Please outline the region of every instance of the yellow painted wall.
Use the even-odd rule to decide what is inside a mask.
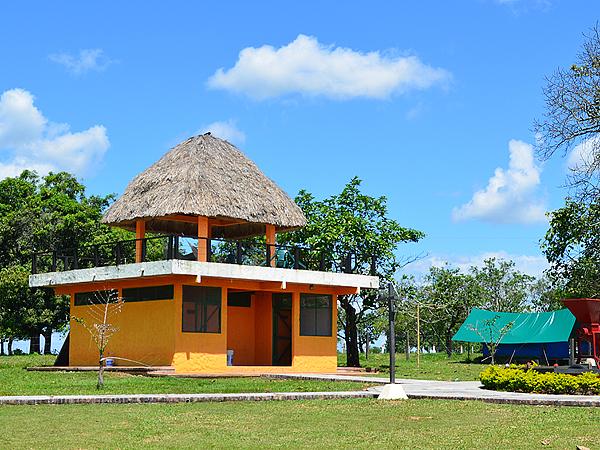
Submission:
[[[123,281],[109,286],[96,284],[78,285],[71,289],[71,314],[89,319],[90,306],[73,306],[73,293],[101,289],[135,287],[169,284],[174,284],[174,300],[126,303],[114,322],[119,329],[111,340],[107,354],[139,361],[149,365],[173,365],[178,373],[264,372],[335,372],[337,365],[337,307],[336,296],[333,294],[332,323],[332,335],[328,337],[300,336],[299,318],[300,292],[309,292],[306,287],[290,287],[276,292],[292,292],[293,305],[292,346],[292,367],[272,367],[272,291],[256,291],[250,308],[227,308],[227,289],[235,287],[242,289],[248,288],[248,283],[236,283],[232,280],[203,280],[202,286],[222,287],[221,333],[198,333],[182,332],[182,285],[195,285],[195,277],[162,277],[150,279]],[[80,324],[71,322],[70,365],[97,365],[97,350],[89,335]],[[226,366],[226,352],[229,347],[235,350],[234,367]],[[310,293],[319,293],[316,289]],[[121,365],[128,364],[117,361]]]
[[[190,373],[196,372],[215,373],[223,372],[227,370],[226,360],[227,340],[227,288],[222,288],[221,303],[221,333],[198,333],[182,332],[182,285],[176,285],[175,290],[175,307],[178,313],[175,323],[175,350],[172,362],[177,372]]]
[[[227,319],[228,324],[227,343],[227,349],[232,349],[234,352],[234,365],[256,365],[255,358],[255,311],[256,299],[253,294],[250,307],[234,307],[228,306]]]
[[[173,300],[161,300],[157,301],[123,303],[121,312],[113,314],[113,319],[108,321],[119,330],[110,339],[106,355],[131,359],[149,365],[170,365],[172,361],[175,333],[175,325],[174,321],[175,307]],[[95,318],[104,311],[101,305],[83,306],[74,306],[74,295],[71,295],[71,317],[69,359],[70,365],[96,365],[98,360],[98,351],[89,332],[79,323],[74,322],[73,317],[83,318],[90,327],[95,323],[101,323],[101,319]],[[104,286],[82,285],[75,292],[86,292],[109,288]],[[123,287],[133,287],[140,286],[133,283],[123,283],[118,286],[111,287],[120,289],[119,296]],[[162,280],[143,286],[169,284]],[[117,361],[121,365],[131,365],[130,363]]]
[[[337,298],[334,294],[332,297],[332,336],[300,336],[300,292],[293,292],[292,301],[293,326],[292,335],[292,349],[293,353],[292,360],[292,367],[294,371],[301,372],[335,372],[337,368]]]
[[[260,366],[270,366],[272,363],[272,305],[270,292],[257,292],[255,298],[255,365]]]

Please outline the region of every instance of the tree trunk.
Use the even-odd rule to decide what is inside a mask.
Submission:
[[[453,337],[452,331],[450,328],[446,333],[446,352],[449,359],[451,357],[453,352],[452,345],[452,335]]]
[[[50,329],[45,331],[43,335],[44,337],[44,354],[48,355],[49,354],[51,353],[51,348],[52,330]]]
[[[346,321],[344,335],[346,345],[347,365],[349,367],[360,367],[358,344],[358,338],[356,318],[356,312],[353,306],[347,300],[341,301],[341,303],[346,315]]]
[[[13,348],[12,350],[13,342],[13,338],[11,337],[8,338],[7,347],[7,352],[9,356],[12,356],[13,354]]]
[[[37,333],[30,337],[30,344],[29,351],[30,355],[35,353],[40,354],[40,334],[38,331]]]
[[[5,355],[4,350],[4,341],[5,341],[4,337],[1,337],[0,340],[0,356],[4,356]]]
[[[101,353],[99,360],[98,376],[97,385],[97,389],[102,389],[104,384],[104,365],[103,356]]]

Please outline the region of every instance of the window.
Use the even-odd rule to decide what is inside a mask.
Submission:
[[[80,292],[75,294],[74,303],[75,306],[80,306],[98,304],[105,304],[107,300],[111,301],[115,301],[118,297],[118,290],[100,290],[98,291]]]
[[[221,333],[221,288],[194,286],[183,286],[182,332]]]
[[[133,302],[157,300],[172,300],[174,296],[174,289],[173,285],[166,285],[162,286],[156,286],[132,288],[123,289],[123,297],[125,302]]]
[[[329,295],[301,294],[300,299],[300,335],[307,336],[332,336],[332,297]]]
[[[251,307],[251,297],[254,292],[228,292],[227,297],[227,303],[228,307]]]

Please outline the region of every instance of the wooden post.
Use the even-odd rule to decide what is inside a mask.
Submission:
[[[274,256],[275,254],[276,234],[275,230],[275,226],[270,224],[266,224],[266,235],[267,253],[270,267],[275,267],[276,263]]]
[[[207,262],[207,246],[209,235],[209,227],[208,218],[203,216],[198,216],[198,252],[197,250],[198,257],[198,261]]]
[[[137,219],[136,222],[136,263],[139,263],[143,261],[143,241],[141,240],[145,238],[145,221],[141,219]]]

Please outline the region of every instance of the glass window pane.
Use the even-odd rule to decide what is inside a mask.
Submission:
[[[319,336],[331,336],[331,310],[327,308],[316,309],[316,325],[315,329],[316,333],[315,334]]]
[[[220,307],[216,305],[206,305],[206,317],[205,328],[202,332],[213,333],[220,333]]]
[[[192,332],[196,331],[196,303],[192,302],[184,302],[183,305],[182,331],[187,332]]]
[[[313,335],[315,329],[314,310],[306,308],[301,308],[300,315],[300,335]]]
[[[216,333],[220,333],[221,316],[221,288],[197,286],[183,286],[183,301],[182,324],[182,330],[189,332]]]
[[[301,294],[300,303],[300,334],[306,336],[331,336],[332,332],[332,321],[331,317],[332,311],[332,298],[330,295],[308,294]]]

